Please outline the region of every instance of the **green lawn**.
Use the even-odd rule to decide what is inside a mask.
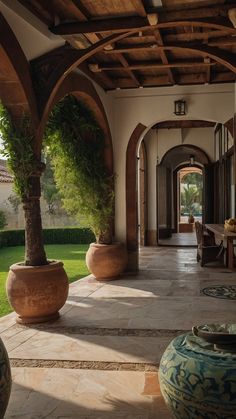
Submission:
[[[46,245],[45,248],[48,259],[58,259],[64,261],[64,267],[66,271],[69,278],[69,282],[72,282],[85,276],[89,273],[86,266],[85,261],[85,254],[89,246],[87,245],[64,244],[66,245]],[[12,311],[7,299],[5,289],[5,284],[9,267],[13,263],[21,261],[24,259],[24,246],[18,246],[16,247],[11,247],[0,249],[0,317],[5,315]]]

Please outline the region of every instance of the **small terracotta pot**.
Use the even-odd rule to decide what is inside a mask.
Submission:
[[[59,309],[63,306],[67,299],[69,286],[68,282],[68,278],[63,267],[63,263],[59,261],[51,261],[48,265],[38,266],[26,266],[22,263],[11,265],[6,284],[8,298],[11,305],[18,315],[17,320],[18,323],[38,323],[53,320],[59,317]]]
[[[10,365],[8,356],[4,345],[1,339],[0,340],[0,390],[1,388],[0,395],[0,419],[3,419],[9,401],[11,389],[11,385],[12,383]]]
[[[93,274],[97,280],[111,280],[117,278],[124,270],[127,264],[128,259],[126,250],[125,246],[121,243],[116,243],[108,245],[93,243],[91,243],[86,255],[86,263],[89,271]]]

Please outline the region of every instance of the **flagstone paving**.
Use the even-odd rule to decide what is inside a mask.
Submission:
[[[140,272],[136,275],[126,274],[118,280],[110,282],[97,282],[93,277],[89,276],[70,285],[70,293],[66,304],[62,310],[60,319],[51,323],[29,326],[15,325],[14,313],[0,319],[0,332],[11,360],[13,380],[13,387],[10,401],[5,419],[39,419],[43,418],[62,419],[80,418],[97,419],[171,419],[160,393],[158,381],[158,366],[162,355],[167,345],[174,337],[191,329],[192,325],[216,322],[235,322],[236,314],[236,301],[213,298],[201,294],[201,288],[214,285],[236,285],[236,274],[219,265],[213,265],[202,268],[196,261],[196,249],[186,248],[149,248],[140,249]]]

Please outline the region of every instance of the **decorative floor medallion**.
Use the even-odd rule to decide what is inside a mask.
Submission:
[[[217,285],[215,286],[207,287],[202,289],[201,292],[201,293],[206,295],[212,297],[223,299],[229,299],[236,300],[236,286]]]

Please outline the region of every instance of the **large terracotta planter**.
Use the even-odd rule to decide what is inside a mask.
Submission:
[[[174,417],[180,419],[198,419],[202,418],[211,419],[230,419],[236,418],[236,353],[233,354],[215,350],[214,345],[210,343],[206,342],[202,339],[191,334],[176,337],[167,348],[161,360],[159,372],[160,385],[163,396]]]
[[[53,320],[59,317],[59,310],[64,304],[67,298],[69,285],[67,276],[63,267],[63,263],[59,261],[51,261],[48,265],[38,266],[26,266],[22,263],[11,265],[6,285],[8,298],[11,305],[17,314],[17,322],[26,324],[27,323],[38,323]]]
[[[7,353],[4,345],[1,339],[0,340],[0,419],[3,419],[8,403],[10,395],[11,389],[11,376],[10,365]]]
[[[91,243],[86,255],[86,263],[89,271],[93,274],[97,280],[108,280],[117,278],[124,270],[127,264],[127,252],[125,246],[121,243],[116,243],[109,245],[99,244],[95,243]]]

